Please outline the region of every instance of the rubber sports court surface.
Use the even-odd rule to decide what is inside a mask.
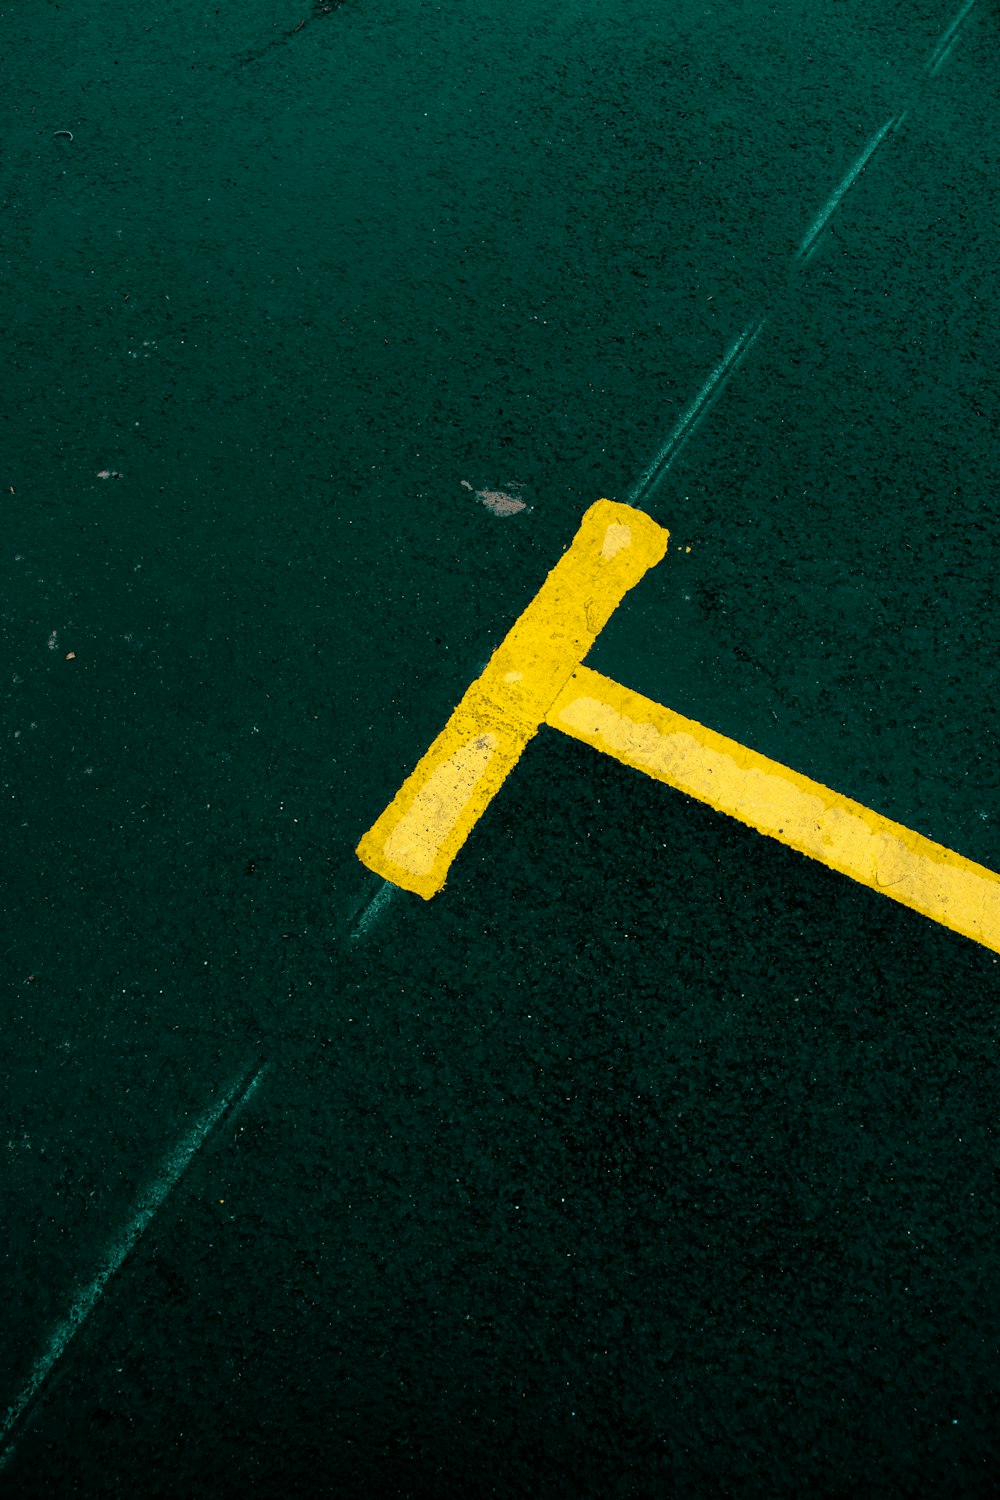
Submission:
[[[997,11],[987,2],[708,4],[281,3],[132,10],[62,2],[0,8],[7,116],[3,162],[4,950],[0,1490],[15,1496],[964,1496],[996,1493],[1000,1313],[997,1175],[998,570]]]

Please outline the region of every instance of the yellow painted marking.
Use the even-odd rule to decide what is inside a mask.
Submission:
[[[360,842],[357,852],[363,863],[384,878],[429,900],[442,886],[452,860],[542,722],[555,699],[623,597],[664,554],[669,534],[642,511],[602,499],[587,510],[575,539],[489,661],[481,676],[469,687],[448,722],[386,810]]]
[[[546,723],[766,834],[996,952],[1000,952],[1000,876],[848,798],[581,665],[546,714]]]
[[[441,888],[454,857],[542,722],[595,747],[1000,954],[1000,876],[880,814],[581,665],[584,658],[626,592],[665,554],[668,534],[640,510],[601,499],[586,512],[576,537],[392,802],[357,846],[360,860],[386,880],[429,899]]]
[[[434,768],[417,791],[409,807],[398,819],[384,843],[384,854],[389,861],[419,877],[430,875],[437,858],[441,831],[451,828],[459,819],[489,767],[493,752],[500,742],[494,733],[481,734],[473,743],[461,743],[446,761]]]

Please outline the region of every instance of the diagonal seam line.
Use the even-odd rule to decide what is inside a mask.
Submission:
[[[695,420],[715,385],[737,353],[742,357],[741,347],[747,338],[748,330],[744,331],[683,414],[654,459],[630,491],[632,502],[649,493],[666,471],[678,447],[692,433]],[[824,229],[848,191],[889,132],[898,130],[909,111],[905,107],[878,130],[840,183],[834,190],[811,225],[792,258],[794,264],[810,260]],[[925,68],[932,76],[939,70],[955,45],[962,26],[977,0],[965,0],[963,6],[945,29],[928,58]],[[753,342],[767,319],[761,317],[753,334]]]
[[[215,1126],[231,1106],[234,1112],[241,1109],[258,1087],[270,1064],[265,1063],[249,1078],[253,1064],[182,1139],[169,1155],[159,1176],[140,1195],[133,1217],[96,1276],[77,1296],[68,1313],[57,1326],[45,1352],[36,1362],[26,1382],[8,1408],[0,1425],[0,1443],[7,1443],[0,1453],[0,1470],[4,1467],[13,1452],[14,1443],[7,1441],[70,1343],[96,1305],[110,1280],[120,1268]]]
[[[934,73],[944,60],[951,47],[956,39],[958,31],[976,2],[976,0],[966,0],[965,4],[956,15],[945,29],[931,53],[926,65],[929,72]]]
[[[367,934],[369,929],[382,915],[396,891],[400,889],[391,880],[385,879],[374,895],[364,908],[357,920],[354,930],[348,936],[348,942],[352,944]]]
[[[899,116],[894,115],[879,128],[867,144],[828,199],[805,235],[796,254],[796,259],[801,259],[832,216],[846,194],[862,172],[875,151],[898,121]]]
[[[631,504],[647,498],[673,460],[677,450],[693,431],[697,421],[706,411],[711,400],[718,396],[744,356],[756,340],[766,323],[766,317],[761,317],[756,323],[747,325],[707,377],[700,390],[681,414],[666,440],[631,492],[629,498]]]

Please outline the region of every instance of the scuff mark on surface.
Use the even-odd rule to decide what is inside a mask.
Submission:
[[[521,498],[521,484],[512,484],[508,490],[492,489],[475,489],[468,481],[463,479],[461,485],[473,494],[478,501],[494,514],[500,516],[511,516],[528,508],[525,501]]]

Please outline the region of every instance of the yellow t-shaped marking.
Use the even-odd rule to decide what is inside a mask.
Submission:
[[[586,512],[577,536],[387,809],[358,845],[358,857],[377,874],[428,899],[442,887],[452,860],[542,722],[576,738],[1000,953],[1000,876],[836,792],[642,696],[582,665],[585,655],[625,593],[664,555],[668,534],[641,511],[601,499]]]

